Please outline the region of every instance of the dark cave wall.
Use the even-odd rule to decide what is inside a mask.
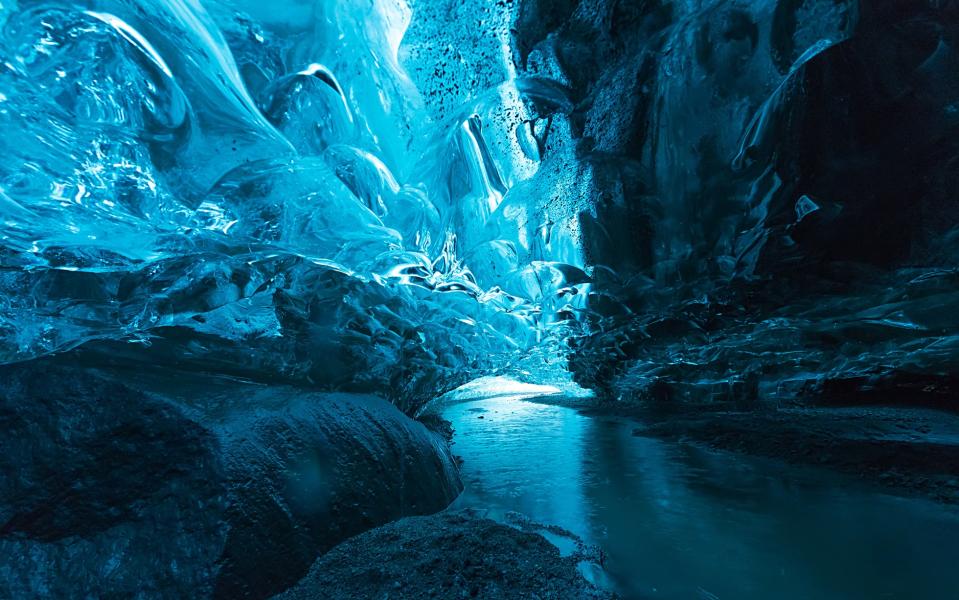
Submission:
[[[945,395],[955,374],[951,358],[957,323],[950,316],[954,302],[959,180],[957,137],[959,86],[956,45],[959,11],[956,2],[804,0],[700,3],[530,0],[515,7],[512,54],[520,72],[561,78],[570,88],[576,104],[570,118],[576,154],[591,170],[580,219],[586,259],[595,269],[588,334],[576,342],[570,365],[579,382],[612,396],[745,402],[761,397],[824,397],[829,388],[855,389],[854,397],[920,402]],[[926,380],[928,392],[916,392],[915,380]]]

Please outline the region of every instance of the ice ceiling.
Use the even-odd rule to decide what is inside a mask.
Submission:
[[[145,368],[163,366],[385,394],[407,409],[482,374],[570,367],[579,382],[606,393],[744,399],[815,389],[855,391],[893,387],[949,393],[957,354],[955,205],[959,82],[955,9],[942,3],[834,0],[681,1],[547,0],[156,0],[1,0],[0,10],[0,362],[15,362],[68,351],[80,360]]]
[[[11,363],[84,345],[102,357],[176,365],[253,377],[291,379],[331,387],[385,391],[395,399],[411,403],[490,368],[506,365],[514,354],[548,338],[586,284],[575,218],[554,218],[529,198],[543,193],[540,172],[552,117],[570,108],[562,87],[552,82],[510,77],[477,96],[435,112],[423,99],[400,57],[412,11],[402,1],[346,2],[168,1],[4,2],[0,107],[3,158],[0,162],[0,291],[0,360]],[[506,52],[489,60],[508,61]]]

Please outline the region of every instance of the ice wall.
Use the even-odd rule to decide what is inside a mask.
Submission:
[[[946,403],[955,390],[957,225],[956,106],[959,91],[957,10],[954,3],[824,0],[667,2],[537,1],[519,3],[513,41],[525,71],[563,78],[573,91],[576,155],[593,170],[587,213],[582,216],[583,246],[594,267],[588,331],[571,361],[580,382],[620,397],[749,403],[764,399],[780,402],[806,396],[820,400]]]
[[[956,382],[956,240],[957,14],[952,2],[832,0],[370,0],[307,0],[22,1],[1,4],[0,117],[5,133],[0,161],[0,360],[12,362],[68,351],[89,362],[167,366],[384,393],[412,410],[425,399],[481,374],[504,372],[542,379],[535,371],[567,363],[578,382],[611,395],[751,402],[760,397],[899,395],[949,396]]]
[[[95,364],[116,363],[212,371],[265,380],[291,380],[327,388],[378,391],[408,408],[475,375],[506,367],[517,353],[549,339],[585,276],[571,223],[541,222],[529,207],[546,140],[543,122],[571,108],[564,88],[554,82],[500,75],[483,82],[489,88],[471,97],[447,96],[443,110],[426,101],[402,62],[401,42],[415,14],[403,0],[282,2],[168,0],[146,3],[120,0],[20,1],[0,4],[2,70],[0,74],[0,119],[5,132],[0,163],[0,291],[0,360],[10,363],[67,351]],[[452,30],[448,20],[427,22],[434,32]]]

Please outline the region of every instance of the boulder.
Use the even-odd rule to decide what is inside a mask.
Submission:
[[[87,596],[264,598],[288,588],[304,575],[317,556],[346,538],[404,516],[442,511],[458,494],[462,487],[445,441],[383,400],[372,396],[321,393],[283,386],[260,386],[222,379],[213,386],[194,377],[172,378],[162,387],[135,376],[59,365],[49,360],[0,367],[0,561],[0,577],[13,597],[82,597]]]

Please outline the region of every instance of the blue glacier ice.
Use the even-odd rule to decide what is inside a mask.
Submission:
[[[441,511],[463,490],[459,467],[437,405],[492,397],[504,410],[532,395],[661,419],[641,428],[610,432],[611,421],[523,404],[514,423],[453,408],[463,431],[483,431],[493,465],[521,463],[524,481],[585,485],[570,497],[588,514],[622,470],[643,484],[624,486],[626,518],[638,492],[649,505],[673,484],[701,515],[724,503],[720,493],[698,505],[699,456],[675,473],[677,453],[632,438],[648,432],[864,473],[951,503],[959,499],[958,421],[908,411],[931,407],[956,411],[959,361],[959,5],[941,0],[0,0],[0,597],[73,596],[267,598],[303,581],[317,557],[344,539],[403,517]],[[547,462],[527,439],[550,427],[550,414],[567,424]],[[539,475],[552,463],[593,475]],[[603,465],[595,469],[589,438],[602,443]],[[491,468],[474,480],[503,484]],[[739,479],[737,459],[719,471]]]
[[[432,111],[399,59],[412,11],[402,2],[383,1],[360,7],[348,2],[276,3],[173,0],[160,2],[16,2],[3,5],[2,78],[3,159],[0,165],[4,302],[0,307],[0,361],[15,362],[78,348],[142,363],[174,361],[195,368],[268,380],[292,380],[329,388],[380,391],[408,408],[489,369],[503,369],[519,353],[554,336],[570,307],[583,308],[580,292],[587,281],[573,214],[560,221],[544,217],[536,203],[544,123],[572,108],[562,85],[546,80],[512,77],[444,112]]]
[[[0,360],[10,363],[71,351],[86,361],[160,365],[386,395],[409,412],[454,386],[488,373],[558,380],[567,369],[578,383],[611,397],[680,397],[698,400],[862,394],[923,395],[936,402],[955,389],[956,319],[955,184],[956,66],[954,9],[945,6],[822,0],[671,2],[429,1],[377,0],[361,6],[346,1],[35,1],[6,1],[2,8],[2,284]]]

